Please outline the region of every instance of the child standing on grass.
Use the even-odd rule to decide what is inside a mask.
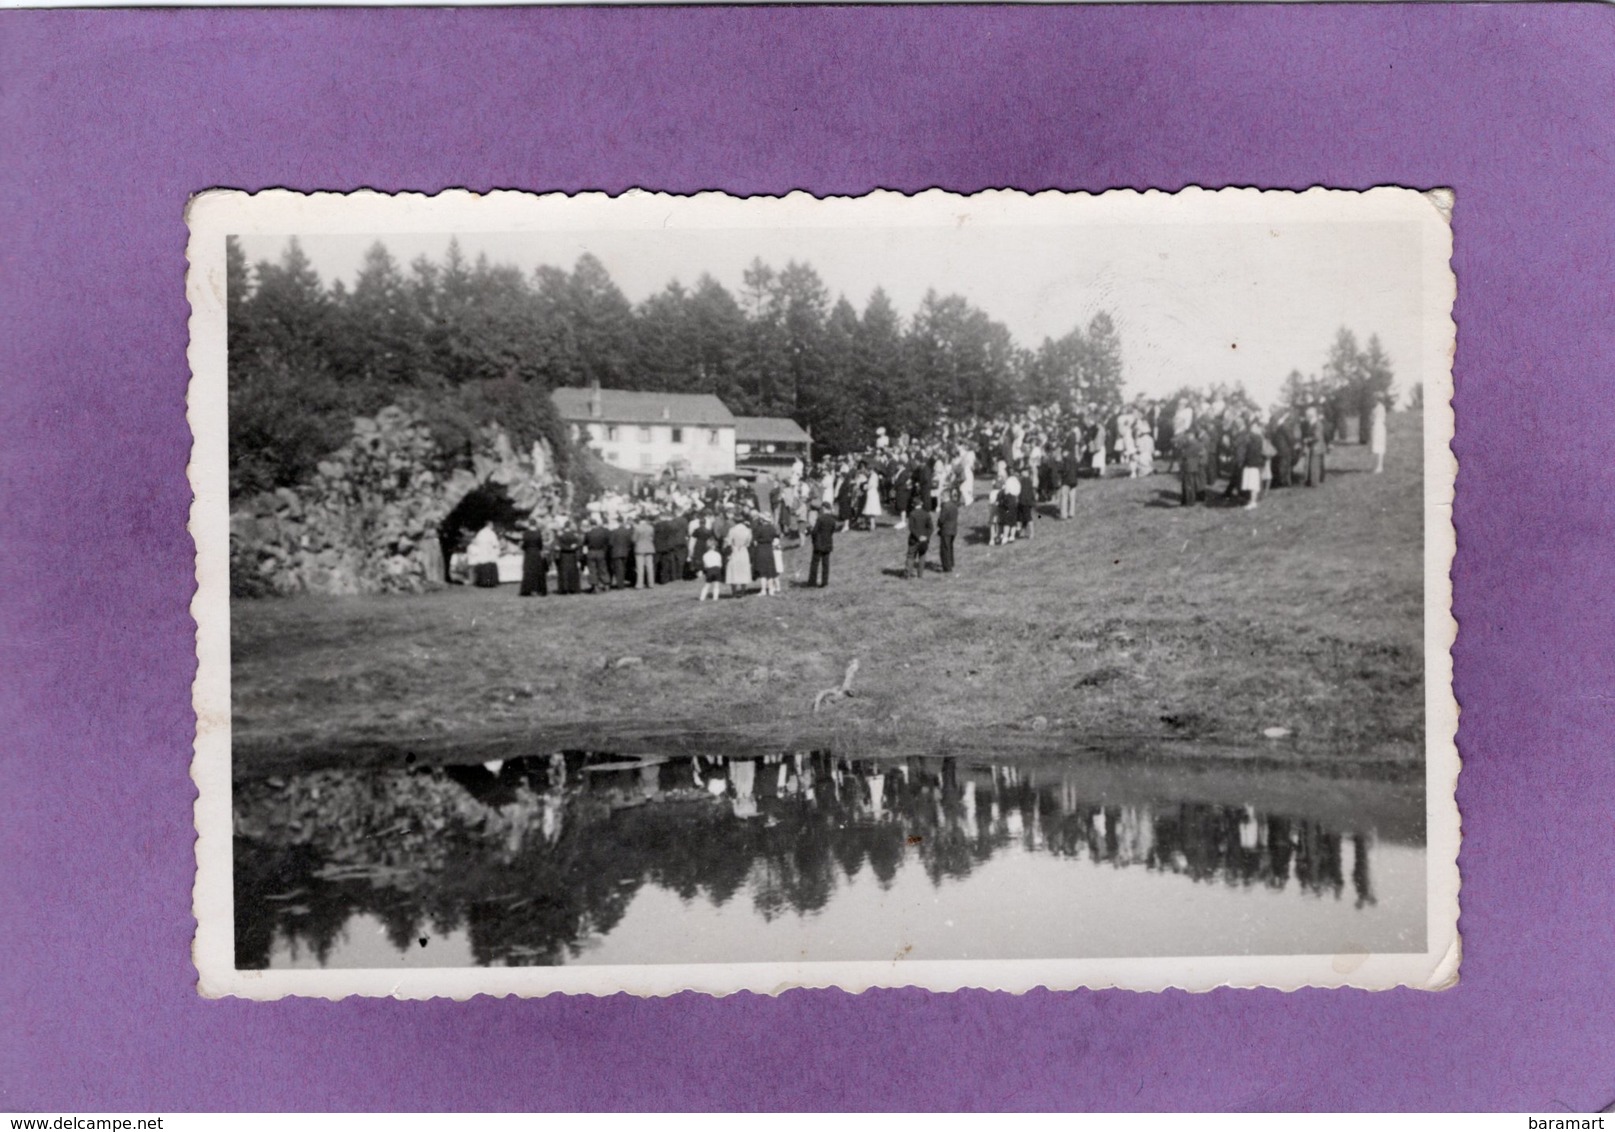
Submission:
[[[724,563],[723,556],[715,542],[710,542],[701,556],[701,565],[703,573],[703,583],[698,600],[703,601],[710,599],[715,601],[720,600],[724,576]]]

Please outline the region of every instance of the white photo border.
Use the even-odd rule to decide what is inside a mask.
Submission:
[[[679,196],[636,190],[619,195],[448,191],[436,195],[213,190],[194,196],[187,207],[191,458],[188,472],[194,495],[189,527],[196,545],[197,672],[192,696],[198,722],[191,774],[197,789],[194,963],[202,996],[247,998],[381,996],[412,998],[569,994],[777,993],[796,988],[916,987],[941,992],[971,987],[1019,994],[1033,989],[1122,988],[1139,991],[1327,987],[1444,989],[1457,982],[1460,817],[1454,797],[1460,768],[1451,651],[1456,636],[1450,572],[1457,545],[1452,513],[1457,464],[1451,445],[1456,282],[1451,266],[1453,193],[1382,186],[1364,191],[1313,188],[1302,192],[1191,187],[1178,192],[1115,190],[1098,194],[991,190],[965,196],[933,189],[912,196],[882,190],[859,197],[734,197],[714,192]],[[1032,225],[1185,223],[1213,219],[1219,222],[1412,222],[1421,226],[1423,328],[1417,370],[1423,383],[1426,760],[1426,948],[1421,953],[1032,960],[889,961],[495,968],[238,970],[234,963],[225,235],[503,231],[769,227],[877,227],[944,224]]]

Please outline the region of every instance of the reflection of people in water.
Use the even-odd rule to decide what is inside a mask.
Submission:
[[[1355,906],[1359,909],[1377,904],[1377,900],[1373,893],[1370,880],[1368,856],[1368,838],[1362,834],[1354,834],[1352,838],[1353,856],[1352,880],[1356,898]]]
[[[732,804],[732,811],[736,817],[745,818],[756,816],[758,811],[755,784],[757,768],[755,762],[749,759],[735,759],[729,763],[730,781],[733,793]]]
[[[1373,838],[1243,806],[1182,803],[1152,806],[1096,800],[1079,781],[1042,779],[1022,765],[973,763],[964,758],[914,757],[900,761],[848,760],[821,751],[739,758],[704,756],[641,762],[576,752],[452,767],[405,776],[343,776],[341,790],[326,785],[294,827],[317,830],[314,841],[277,843],[261,829],[293,828],[295,823],[244,825],[237,841],[254,853],[238,869],[238,963],[265,966],[278,938],[327,956],[353,914],[376,915],[396,942],[466,928],[479,963],[561,963],[617,923],[642,885],[656,884],[686,900],[746,901],[766,920],[825,908],[839,887],[870,883],[889,888],[907,864],[938,885],[969,874],[1009,845],[1108,865],[1177,873],[1203,882],[1342,896],[1348,873],[1358,909],[1376,904],[1369,867]],[[350,883],[324,879],[331,860],[350,870],[374,862],[375,878]],[[298,901],[271,901],[262,894],[307,891]]]

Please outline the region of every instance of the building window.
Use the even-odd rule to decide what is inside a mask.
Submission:
[[[647,444],[651,442],[652,438],[651,428],[647,426],[643,426],[638,429],[638,438],[640,443]]]
[[[652,453],[647,452],[640,452],[640,467],[647,470],[653,468],[654,464]]]
[[[606,441],[614,442],[618,440],[618,427],[614,425],[608,425],[605,427]]]
[[[709,446],[717,446],[720,441],[720,434],[718,429],[708,429],[708,442]]]
[[[676,445],[681,445],[683,442],[683,429],[679,427],[673,427],[671,430],[671,442]]]
[[[619,460],[619,453],[614,450],[606,450],[603,455],[603,459],[608,463],[617,464]]]

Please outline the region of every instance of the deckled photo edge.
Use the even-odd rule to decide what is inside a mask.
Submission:
[[[186,290],[190,305],[188,418],[193,432],[191,531],[197,547],[196,592],[190,608],[197,625],[198,667],[193,698],[198,717],[194,759],[197,873],[193,909],[198,925],[192,952],[203,996],[272,999],[295,994],[336,999],[354,995],[416,998],[567,994],[777,993],[831,986],[849,991],[910,986],[942,991],[969,987],[1018,993],[1036,989],[1116,988],[1203,991],[1229,985],[1289,989],[1344,986],[1442,988],[1456,982],[1459,819],[1454,792],[1459,771],[1451,651],[1458,627],[1451,613],[1451,568],[1457,545],[1450,506],[1455,475],[1452,357],[1456,344],[1450,200],[1430,199],[1413,190],[1382,186],[1362,192],[1316,187],[1301,191],[1187,188],[1178,192],[1118,190],[1098,194],[994,189],[963,196],[932,188],[911,196],[889,191],[820,200],[800,192],[778,197],[736,198],[710,192],[684,197],[633,190],[621,196],[449,191],[435,195],[209,191],[191,199]],[[668,200],[727,210],[759,205],[847,209],[834,224],[858,224],[850,210],[867,206],[989,206],[989,223],[1019,223],[1003,214],[1020,204],[1061,205],[1072,199],[1215,201],[1230,198],[1302,201],[1339,198],[1385,205],[1389,214],[1411,217],[1410,206],[1425,208],[1425,316],[1424,400],[1428,867],[1427,950],[1423,955],[1197,957],[1186,959],[1036,960],[656,967],[291,971],[241,971],[234,968],[231,876],[229,546],[224,313],[224,237],[241,231],[328,231],[453,230],[448,210],[477,214],[496,208],[498,217],[466,216],[485,230],[507,226],[515,214],[539,204],[569,209],[637,200]],[[346,213],[372,205],[384,214],[367,223]],[[620,222],[608,213],[591,225],[609,228]]]
[[[193,915],[198,925],[191,949],[200,993],[209,998],[228,995],[234,978],[231,828],[230,737],[231,722],[228,560],[226,327],[223,212],[242,198],[240,194],[212,192],[193,197],[185,207],[190,236],[187,247],[186,294],[190,309],[187,357],[191,372],[186,408],[192,436],[191,461],[187,470],[193,493],[189,530],[196,548],[195,590],[190,609],[196,625],[197,668],[192,703],[197,717],[191,773],[198,794],[194,805],[197,873],[193,891]]]
[[[1455,314],[1458,282],[1452,263],[1456,193],[1442,186],[1422,193],[1424,202],[1438,214],[1441,223],[1427,226],[1426,272],[1429,278],[1425,323],[1428,340],[1422,370],[1430,375],[1430,394],[1425,399],[1425,594],[1427,730],[1428,738],[1426,802],[1429,809],[1429,938],[1440,959],[1425,988],[1442,991],[1458,984],[1463,944],[1459,933],[1461,876],[1459,864],[1462,820],[1455,797],[1462,763],[1457,741],[1461,709],[1455,694],[1452,652],[1460,628],[1452,610],[1452,572],[1457,546],[1453,507],[1458,463],[1453,444],[1455,425],[1453,368],[1458,344]]]

